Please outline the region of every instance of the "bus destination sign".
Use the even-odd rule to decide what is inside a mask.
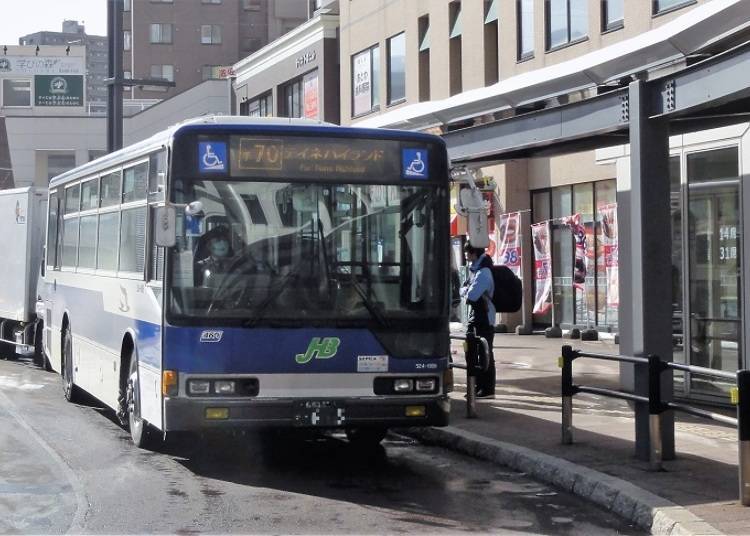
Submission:
[[[379,140],[349,140],[339,139],[243,137],[239,136],[232,140],[232,175],[245,176],[262,174],[268,176],[290,178],[338,178],[343,179],[377,177],[382,177],[390,172],[398,150],[398,143]]]

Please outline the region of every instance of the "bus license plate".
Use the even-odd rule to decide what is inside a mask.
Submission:
[[[294,408],[295,412],[294,417],[296,426],[340,426],[344,424],[345,418],[345,409],[341,403],[337,401],[316,401],[297,401]]]

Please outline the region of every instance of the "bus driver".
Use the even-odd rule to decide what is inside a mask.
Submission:
[[[213,231],[208,243],[208,256],[197,262],[197,283],[204,287],[215,288],[220,286],[223,278],[232,263],[232,256],[228,233],[225,229],[220,228]]]

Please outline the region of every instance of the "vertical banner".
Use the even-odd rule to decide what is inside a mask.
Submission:
[[[573,279],[573,283],[574,287],[581,290],[585,290],[586,277],[587,273],[587,258],[586,254],[587,242],[587,235],[585,226],[581,222],[581,214],[577,214],[563,219],[564,224],[568,226],[573,234],[575,242],[575,257]]]
[[[497,221],[497,233],[498,255],[497,263],[509,267],[517,277],[522,278],[521,267],[521,245],[518,231],[520,228],[520,212],[501,214]]]
[[[370,51],[369,49],[356,55],[353,61],[353,99],[354,115],[358,115],[368,111],[372,108],[371,66]]]
[[[614,203],[601,206],[598,210],[601,215],[602,242],[607,285],[606,300],[607,306],[615,307],[619,306],[618,240],[617,209],[617,204]]]
[[[531,226],[534,249],[535,275],[536,286],[533,313],[542,314],[546,312],[551,306],[552,283],[550,229],[549,221],[535,224]]]
[[[319,96],[318,71],[316,70],[304,76],[303,81],[303,91],[304,113],[304,117],[310,119],[319,119]]]

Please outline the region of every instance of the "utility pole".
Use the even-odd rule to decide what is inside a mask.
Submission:
[[[109,153],[122,148],[123,144],[123,86],[151,86],[174,87],[176,83],[163,79],[123,79],[123,22],[124,0],[107,0],[108,56],[108,78],[104,80],[108,87],[107,126],[107,149]],[[130,8],[135,10],[135,2]]]

